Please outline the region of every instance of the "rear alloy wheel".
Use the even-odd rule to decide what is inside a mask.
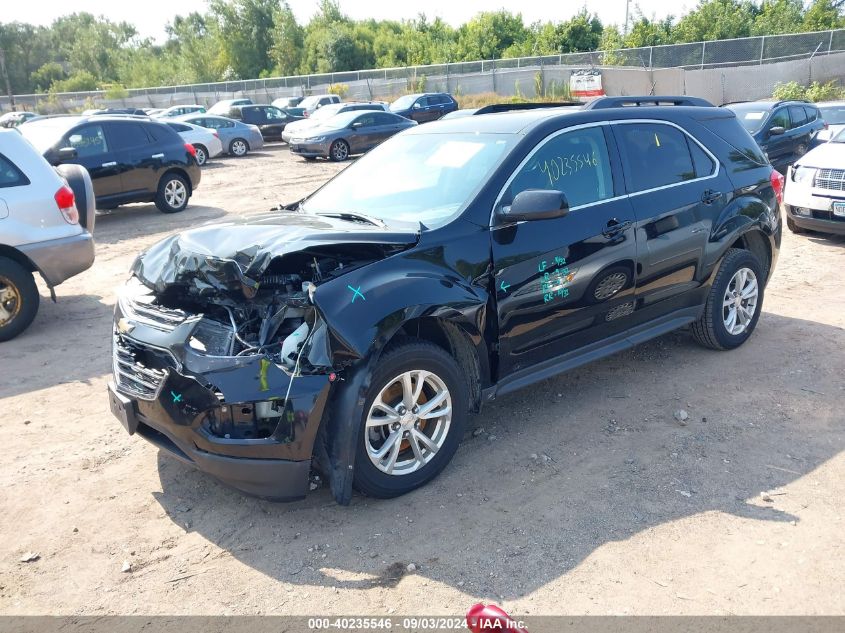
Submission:
[[[798,158],[802,157],[806,154],[808,150],[808,146],[807,145],[802,143],[797,146],[795,152],[796,157]]]
[[[335,162],[341,162],[346,160],[349,156],[349,145],[343,140],[337,140],[332,143],[329,152],[330,159]]]
[[[241,157],[246,156],[249,150],[249,146],[245,140],[238,138],[233,140],[230,144],[229,149],[229,153],[237,157]]]
[[[729,249],[726,254],[711,287],[703,314],[699,320],[692,325],[692,333],[697,342],[712,349],[733,349],[745,342],[755,328],[760,315],[762,305],[765,279],[759,259],[752,252],[741,249]]]
[[[155,204],[158,209],[165,213],[174,213],[182,211],[186,208],[190,196],[189,191],[189,186],[183,177],[176,174],[167,174],[160,180],[159,187],[155,200]]]
[[[359,491],[374,497],[389,498],[404,494],[425,484],[442,471],[455,453],[462,437],[468,409],[468,388],[457,363],[444,349],[427,342],[413,340],[390,349],[379,361],[366,402],[356,457],[354,484]]]
[[[194,146],[195,152],[195,157],[198,165],[203,166],[208,160],[208,153],[205,147],[199,144]]]
[[[40,297],[32,274],[16,262],[5,258],[0,258],[0,341],[10,340],[25,330],[33,321],[37,313],[40,301]]]

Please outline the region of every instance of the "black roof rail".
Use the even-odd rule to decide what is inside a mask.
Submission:
[[[585,105],[584,110],[606,109],[619,107],[642,106],[684,106],[707,107],[715,107],[712,103],[702,98],[687,96],[626,96],[622,97],[601,97],[594,100]]]
[[[573,101],[562,101],[560,102],[530,102],[502,103],[490,104],[479,108],[475,113],[476,115],[483,114],[535,109],[580,106],[584,104]]]

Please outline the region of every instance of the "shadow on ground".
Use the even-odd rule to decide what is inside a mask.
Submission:
[[[845,355],[832,356],[825,351],[845,346],[844,329],[766,313],[750,342],[731,353],[699,349],[685,332],[676,333],[495,401],[470,421],[483,431],[467,435],[451,466],[429,486],[396,500],[382,501],[355,496],[350,507],[337,507],[325,488],[312,492],[306,500],[288,505],[266,502],[239,494],[163,455],[158,458],[162,491],[155,496],[172,520],[229,552],[241,562],[273,578],[290,583],[339,588],[360,588],[395,585],[414,561],[418,573],[478,597],[518,598],[569,572],[595,550],[608,542],[623,540],[645,530],[703,512],[716,511],[763,521],[789,521],[798,519],[759,502],[759,494],[805,476],[843,449],[842,389]],[[802,406],[781,406],[779,394],[788,391]],[[684,408],[691,416],[682,426],[672,413]],[[825,372],[812,372],[824,358]]]

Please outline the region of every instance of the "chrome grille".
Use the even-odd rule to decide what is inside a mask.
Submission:
[[[815,178],[815,186],[818,188],[837,191],[845,191],[845,170],[841,169],[820,169]]]
[[[188,319],[189,314],[181,310],[168,308],[152,303],[148,303],[127,299],[122,301],[122,307],[125,314],[133,320],[152,328],[167,332],[171,332],[184,323]]]
[[[113,370],[115,382],[119,391],[142,400],[152,400],[156,399],[168,374],[166,370],[148,368],[139,362],[133,350],[122,342],[119,336],[115,336],[113,352]]]

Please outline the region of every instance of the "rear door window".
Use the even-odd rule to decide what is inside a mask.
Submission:
[[[31,184],[29,180],[17,166],[0,153],[0,188],[5,188],[28,185]]]
[[[789,111],[792,127],[799,127],[804,125],[808,122],[806,113],[804,108],[800,106],[790,106]]]
[[[632,193],[680,183],[696,178],[697,173],[685,134],[676,128],[661,124],[637,123],[635,124],[622,124],[614,126],[618,138],[626,176],[628,191]]]
[[[150,144],[150,139],[141,124],[132,122],[111,122],[109,126],[112,140],[116,149],[127,149],[140,147]]]
[[[83,157],[94,156],[107,153],[109,150],[104,131],[102,125],[88,125],[72,131],[66,138],[66,142],[62,145],[76,149],[78,157]]]

